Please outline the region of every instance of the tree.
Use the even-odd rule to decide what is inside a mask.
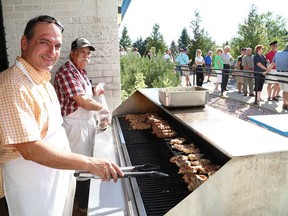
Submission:
[[[121,37],[119,42],[120,46],[122,46],[125,50],[130,47],[131,47],[132,41],[129,36],[128,33],[127,27],[125,26],[124,25]]]
[[[271,12],[268,12],[262,16],[265,21],[265,26],[267,31],[268,41],[269,42],[276,40],[277,40],[280,46],[282,45],[284,46],[288,41],[288,32],[286,26],[286,22],[282,17],[278,15],[274,16]]]
[[[284,44],[287,40],[287,35],[286,24],[282,17],[278,16],[274,18],[271,12],[264,14],[258,14],[256,6],[252,4],[248,17],[244,21],[244,23],[239,25],[239,29],[236,34],[239,35],[231,40],[231,45],[233,48],[231,53],[234,57],[240,54],[240,49],[243,47],[251,47],[253,50],[257,44],[262,44],[266,47],[266,51],[268,51],[269,47],[267,44],[274,40],[277,40],[279,44]]]
[[[174,60],[176,56],[179,51],[177,46],[174,40],[173,40],[170,45],[170,50],[173,57]]]
[[[163,36],[159,31],[160,27],[158,23],[154,24],[151,35],[147,39],[146,50],[151,49],[153,47],[155,47],[156,51],[156,53],[161,53],[162,56],[163,54],[167,48],[166,44],[165,44]]]
[[[191,40],[189,36],[186,28],[185,27],[182,31],[180,36],[178,40],[178,47],[179,49],[188,48],[188,47],[190,44]]]
[[[138,52],[142,55],[140,56],[143,56],[146,50],[146,42],[147,44],[146,39],[144,42],[141,36],[140,38],[136,38],[138,39],[133,43],[133,47],[134,47],[138,48]]]
[[[213,49],[215,47],[215,43],[204,29],[200,25],[202,21],[201,17],[198,11],[196,9],[195,13],[194,11],[195,19],[191,21],[191,27],[193,35],[193,37],[191,40],[190,46],[189,49],[189,57],[192,57],[190,58],[195,59],[196,51],[197,49],[201,49],[202,53],[204,54],[208,51]]]

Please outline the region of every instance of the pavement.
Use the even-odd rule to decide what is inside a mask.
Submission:
[[[267,86],[267,84],[264,84],[263,89],[261,93],[261,96],[264,101],[257,104],[255,102],[255,97],[248,96],[244,96],[243,93],[239,95],[237,88],[236,80],[230,77],[228,83],[227,87],[228,91],[224,92],[222,98],[227,98],[239,101],[254,106],[274,112],[276,114],[288,114],[288,110],[283,110],[282,105],[283,107],[283,101],[281,97],[278,101],[268,101]],[[210,81],[212,82],[207,82],[207,76],[205,76],[204,81],[202,87],[208,89],[210,94],[216,95],[219,96],[221,92],[215,92],[214,90],[215,86],[214,82],[215,83],[217,79],[215,75],[211,74]],[[181,85],[185,87],[185,79],[183,76],[182,79]],[[190,76],[191,84],[193,81],[193,76]],[[280,91],[280,96],[282,96],[282,91]],[[221,89],[220,85],[218,89]],[[196,84],[196,79],[195,82]]]

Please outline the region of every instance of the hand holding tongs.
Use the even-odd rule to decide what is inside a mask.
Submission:
[[[147,163],[148,164],[140,165],[125,167],[120,167],[121,170],[124,174],[124,176],[118,176],[119,178],[134,177],[147,177],[154,178],[165,177],[169,177],[169,175],[165,173],[157,171],[154,170],[160,169],[160,167]],[[100,177],[96,175],[90,174],[92,173],[82,172],[78,172],[73,174],[75,175],[73,176],[80,178],[89,178],[100,179]]]

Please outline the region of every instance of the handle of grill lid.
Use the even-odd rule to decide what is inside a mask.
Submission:
[[[124,177],[118,176],[119,178],[142,177],[158,178],[163,177],[169,177],[169,175],[168,174],[156,171],[148,171],[144,172],[124,172]],[[100,177],[96,175],[91,174],[91,173],[84,172],[80,172],[78,173],[74,173],[74,176],[80,178],[89,178],[100,179]]]

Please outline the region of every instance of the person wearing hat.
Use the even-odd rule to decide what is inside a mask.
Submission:
[[[266,76],[267,80],[266,78],[265,82],[267,85],[268,101],[278,101],[280,97],[279,95],[280,91],[280,86],[278,82],[277,83],[277,78],[274,76],[273,75],[277,72],[276,70],[276,66],[273,67]],[[278,43],[277,41],[274,41],[269,44],[271,49],[266,55],[267,61],[269,61],[269,64],[273,62],[273,59],[277,51]]]
[[[177,64],[176,66],[180,74],[181,75],[182,75],[182,71],[186,81],[186,86],[191,86],[190,77],[189,78],[190,72],[189,65],[192,61],[192,59],[189,59],[188,55],[187,54],[187,50],[185,47],[184,49],[180,49],[180,53],[179,54],[176,58],[175,60]]]
[[[95,49],[86,38],[78,38],[71,43],[70,59],[61,66],[56,73],[54,82],[54,86],[61,106],[61,113],[64,121],[63,125],[67,134],[72,152],[88,156],[92,156],[92,149],[96,132],[96,121],[94,117],[95,111],[99,111],[102,109],[102,105],[92,98],[96,91],[95,86],[93,89],[88,77],[85,68],[90,62],[91,51],[95,51]],[[79,205],[79,210],[83,212],[87,211],[90,183],[89,179],[82,180],[78,179],[77,182],[75,197],[77,197]]]

